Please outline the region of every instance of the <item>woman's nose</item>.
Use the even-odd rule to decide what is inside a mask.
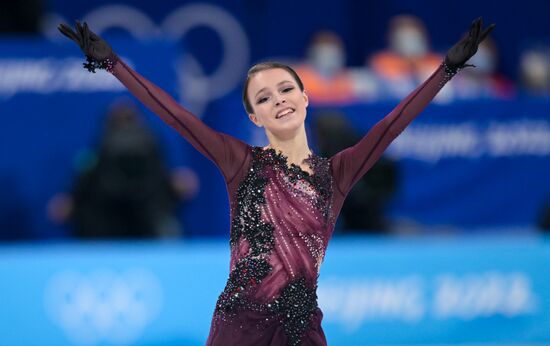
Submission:
[[[278,100],[277,98],[276,104],[277,106],[281,104],[286,102],[287,101],[283,98],[279,98]]]

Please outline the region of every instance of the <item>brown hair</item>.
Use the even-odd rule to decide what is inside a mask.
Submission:
[[[247,74],[247,78],[244,84],[243,91],[243,96],[242,96],[244,108],[248,114],[254,114],[253,108],[247,93],[250,80],[256,73],[266,70],[279,68],[285,70],[290,73],[295,80],[299,87],[301,91],[304,91],[304,86],[302,81],[294,69],[287,65],[282,63],[269,61],[256,64],[250,68]]]

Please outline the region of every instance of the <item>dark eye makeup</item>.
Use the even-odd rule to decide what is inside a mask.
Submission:
[[[294,88],[294,86],[288,86],[280,90],[284,93],[286,93],[292,91]],[[268,97],[263,97],[257,100],[257,104],[263,103],[267,101]]]

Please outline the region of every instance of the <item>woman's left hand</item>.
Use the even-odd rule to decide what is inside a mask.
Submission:
[[[463,67],[466,62],[477,52],[479,44],[483,41],[494,28],[496,24],[492,24],[482,31],[482,18],[480,17],[472,22],[469,32],[458,42],[454,46],[449,49],[445,58],[445,62],[447,66],[454,69]]]

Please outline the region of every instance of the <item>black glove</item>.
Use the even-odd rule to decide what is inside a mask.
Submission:
[[[478,46],[494,28],[496,24],[489,25],[485,30],[481,31],[482,25],[482,18],[480,17],[472,22],[469,32],[457,43],[449,49],[445,58],[445,63],[448,68],[455,71],[466,66],[465,63],[477,52]],[[470,67],[474,65],[466,65]]]
[[[109,44],[89,29],[87,23],[82,24],[78,21],[76,21],[76,29],[74,32],[71,27],[62,23],[58,26],[58,30],[64,35],[79,45],[79,46],[87,58],[87,63],[83,64],[90,72],[95,72],[95,68],[104,69],[111,72],[115,62],[115,56]]]

